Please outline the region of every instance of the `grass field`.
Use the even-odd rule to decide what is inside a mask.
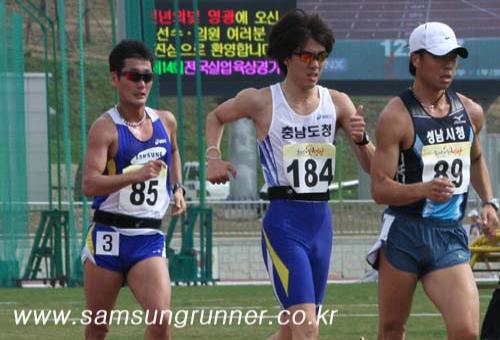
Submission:
[[[0,289],[0,339],[8,340],[13,339],[82,339],[84,327],[76,321],[83,309],[83,292],[81,288],[56,289]],[[338,311],[331,325],[320,325],[320,339],[376,339],[377,322],[376,283],[363,284],[337,284],[329,285],[325,299],[324,308]],[[208,320],[208,310],[224,310],[228,312],[235,309],[241,309],[244,315],[250,309],[260,312],[268,309],[267,315],[274,316],[278,313],[271,286],[220,286],[173,287],[173,311],[186,310],[205,309],[207,313],[202,320]],[[249,326],[244,324],[221,325],[221,318],[218,325],[203,326],[198,322],[191,326],[173,329],[174,339],[265,339],[277,329],[276,318],[263,318],[262,324]],[[407,339],[445,339],[446,333],[441,316],[428,300],[419,285],[416,293],[410,319],[408,323]],[[27,325],[16,325],[14,321],[14,311],[23,309],[50,310],[71,310],[71,318],[67,326],[55,325],[50,322],[44,326],[35,326],[33,322]],[[112,325],[108,339],[142,339],[144,325],[127,325]],[[116,309],[132,311],[138,307],[129,289],[124,288],[120,294]],[[481,290],[480,295],[482,319],[491,295],[490,290]]]

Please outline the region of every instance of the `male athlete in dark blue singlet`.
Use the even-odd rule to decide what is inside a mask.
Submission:
[[[376,131],[377,148],[372,163],[372,194],[377,203],[390,205],[384,214],[380,238],[368,256],[368,261],[379,270],[379,339],[403,339],[405,334],[405,324],[409,315],[413,295],[417,281],[421,280],[426,293],[442,314],[447,328],[449,339],[477,339],[479,327],[479,298],[473,275],[469,264],[468,238],[461,224],[466,205],[469,183],[473,186],[483,201],[482,215],[483,231],[490,236],[498,224],[496,201],[493,197],[490,179],[479,141],[479,133],[484,123],[484,115],[481,107],[470,99],[449,89],[457,67],[457,56],[468,57],[468,51],[458,44],[453,30],[443,23],[431,22],[417,27],[410,36],[410,71],[415,77],[412,87],[390,101],[381,114]]]

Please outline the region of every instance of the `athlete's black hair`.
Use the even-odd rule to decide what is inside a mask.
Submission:
[[[410,56],[409,65],[409,71],[412,76],[415,76],[416,74],[416,69],[414,65],[412,63],[411,58]],[[413,54],[417,54],[421,56],[427,51],[425,49],[421,49],[411,53]]]
[[[130,58],[134,58],[146,60],[150,61],[152,67],[154,58],[153,54],[150,50],[142,41],[134,40],[122,40],[114,47],[109,56],[109,67],[111,72],[120,72],[123,68],[125,64],[125,59]]]
[[[293,9],[285,14],[273,27],[270,33],[267,55],[272,58],[278,61],[280,69],[285,76],[287,73],[287,68],[284,63],[285,59],[291,56],[293,52],[300,48],[311,38],[323,45],[328,53],[332,51],[335,40],[332,30],[328,26],[318,14],[308,14],[300,9]]]

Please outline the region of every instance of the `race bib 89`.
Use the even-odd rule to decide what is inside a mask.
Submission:
[[[454,194],[461,194],[467,192],[470,179],[470,156],[471,142],[459,142],[455,143],[450,143],[435,145],[427,145],[422,148],[422,157],[424,165],[422,180],[426,182],[441,176],[449,178],[455,186]]]
[[[121,189],[119,193],[119,205],[122,210],[129,212],[136,212],[141,211],[160,212],[164,204],[167,197],[167,187],[166,183],[167,175],[167,169],[165,166],[161,171],[158,177],[147,180],[143,182],[135,183],[126,187]],[[144,165],[130,165],[122,171],[125,173],[140,169]]]
[[[319,193],[326,192],[333,178],[335,167],[335,146],[328,143],[305,143],[301,144],[288,144],[284,146],[283,153],[283,163],[285,173],[290,184],[297,193]]]

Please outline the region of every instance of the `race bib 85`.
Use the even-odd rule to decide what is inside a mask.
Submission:
[[[156,212],[160,212],[164,204],[167,197],[167,187],[166,183],[167,175],[167,169],[165,166],[161,171],[158,177],[147,180],[143,182],[135,183],[126,187],[121,189],[119,193],[119,205],[121,209],[128,212],[147,211]],[[125,173],[140,169],[144,165],[130,165],[122,171]]]

